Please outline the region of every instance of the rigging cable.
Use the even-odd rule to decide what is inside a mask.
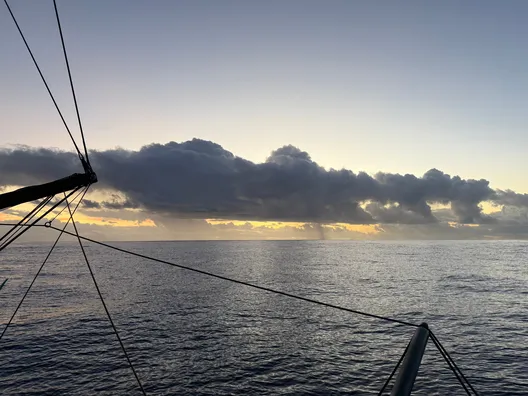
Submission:
[[[25,225],[33,218],[35,214],[39,212],[41,208],[49,203],[53,197],[54,196],[47,196],[49,197],[45,198],[29,212],[16,224],[7,232],[0,238],[0,242],[6,238],[14,231],[20,226],[21,227]]]
[[[5,234],[0,239],[0,241],[4,240],[0,245],[0,251],[5,247],[3,246],[7,246],[12,242],[21,236],[27,229],[26,228],[33,218],[39,214],[42,210],[53,198],[53,196],[49,196],[41,201],[36,207],[32,210],[17,224]],[[11,236],[10,234],[14,231],[14,232]]]
[[[72,134],[62,113],[40,68],[18,23],[17,20],[10,7],[7,0],[3,0],[9,12],[26,47],[40,76],[55,107],[70,137],[72,141],[83,166],[84,168],[84,157],[79,148]]]
[[[380,390],[378,394],[378,396],[382,396],[383,392],[386,388],[401,364],[403,360],[406,355],[411,343],[411,341],[410,340],[402,355],[389,376]]]
[[[473,391],[475,395],[479,396],[479,394],[471,384],[467,378],[463,373],[449,354],[431,330],[430,332],[430,336],[433,342],[440,353],[450,368],[453,372],[464,389],[468,395],[472,395],[469,390],[465,384]]]
[[[78,238],[128,254],[145,259],[157,262],[182,269],[223,280],[272,293],[277,294],[315,304],[335,309],[368,317],[413,327],[418,327],[420,325],[401,320],[356,310],[325,302],[309,298],[296,295],[286,292],[266,287],[243,281],[231,278],[202,270],[174,263],[127,250],[85,237],[66,231],[64,231],[65,233]],[[53,226],[48,227],[57,231],[61,230]]]
[[[77,118],[81,136],[85,154],[86,162],[90,164],[89,160],[88,153],[83,130],[75,91],[72,77],[68,58],[66,49],[62,30],[59,16],[57,7],[56,0],[53,0],[58,29],[60,34],[63,52],[68,74],[71,89],[75,107]]]
[[[73,194],[78,191],[82,187],[78,187],[73,190],[66,196],[60,200],[56,203],[42,215],[30,224],[20,225],[24,227],[19,233],[3,243],[0,247],[0,252],[4,249],[26,232],[32,227],[38,225],[36,224],[46,216],[58,206]],[[60,231],[60,229],[53,227],[57,230]]]
[[[88,190],[89,186],[84,190],[84,193],[74,209],[72,214],[62,229],[51,248],[44,260],[26,291],[18,305],[0,335],[0,341],[4,335],[11,324],[17,313],[31,289],[41,272],[55,248],[63,234],[63,232],[66,228],[71,220],[73,215],[77,210],[85,195]],[[78,196],[73,200],[75,201]]]
[[[198,273],[219,279],[228,281],[268,292],[323,306],[364,316],[408,326],[413,327],[420,327],[420,325],[405,321],[352,309],[300,296],[274,289],[227,277],[202,270],[170,262],[131,251],[114,246],[79,235],[78,233],[74,234],[64,230],[65,233],[83,240],[87,241],[138,257]],[[454,366],[453,371],[457,370],[461,376],[475,393],[478,396],[477,392],[469,383],[467,379],[456,365],[453,360],[431,331],[430,332],[431,337],[439,350],[446,361],[450,360]],[[51,225],[49,228],[59,231],[61,230]],[[448,363],[451,369],[451,363]],[[463,385],[465,390],[467,388]]]
[[[45,223],[51,225],[62,213],[67,207],[66,204],[54,217],[53,219],[48,221],[49,222]],[[79,191],[79,192],[72,200],[72,202],[75,202],[79,196],[80,195],[84,192],[83,191]],[[81,200],[84,199],[84,195],[87,193],[85,191]]]
[[[77,237],[80,247],[89,271],[94,284],[104,309],[118,341],[129,365],[137,382],[142,393],[146,396],[146,393],[141,382],[137,373],[127,352],[116,327],[102,295],[87,256],[83,245],[74,219],[73,214],[70,208],[68,201],[66,200],[67,205],[75,232],[75,234],[70,233],[62,229],[63,232]],[[49,227],[55,229],[55,227],[51,226]]]
[[[431,337],[432,340],[438,350],[444,359],[451,370],[452,370],[456,377],[459,382],[465,391],[467,395],[471,396],[471,394],[462,379],[452,365],[451,361],[448,359],[439,346],[436,340]]]

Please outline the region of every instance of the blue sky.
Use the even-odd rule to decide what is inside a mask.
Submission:
[[[105,150],[117,146],[134,149],[153,142],[183,141],[195,137],[210,140],[251,161],[263,161],[272,150],[289,143],[308,151],[314,160],[326,167],[420,174],[433,167],[467,178],[487,178],[493,187],[528,192],[526,150],[527,143],[528,53],[523,42],[528,35],[528,3],[521,1],[389,1],[93,1],[58,1],[89,147]],[[71,145],[6,10],[0,11],[0,118],[2,122],[0,145],[22,144],[70,149]],[[12,1],[12,6],[42,68],[73,125],[74,118],[51,1]]]

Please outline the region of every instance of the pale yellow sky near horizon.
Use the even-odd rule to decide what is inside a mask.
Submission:
[[[133,228],[147,230],[152,227],[159,228],[155,221],[149,218],[147,213],[146,218],[134,220],[126,219],[122,218],[123,211],[117,210],[113,211],[115,216],[108,216],[107,212],[104,216],[97,216],[98,210],[92,210],[90,215],[83,214],[83,209],[80,207],[75,216],[75,220],[79,224],[127,229]],[[266,229],[278,231],[295,229],[302,230],[304,225],[311,223],[295,222],[267,221],[256,221],[220,219],[205,219],[210,225],[231,225],[244,232],[244,226],[249,225],[251,230],[264,230],[262,237],[272,236],[274,232],[266,233]],[[322,230],[342,229],[367,236],[372,235],[378,235],[383,232],[383,225],[379,224],[367,224],[369,225],[355,224],[336,223],[322,225]],[[0,222],[12,221],[16,222],[20,220],[24,214],[31,210],[35,206],[31,203],[27,203],[15,207],[13,213],[0,213]],[[484,213],[488,214],[500,211],[501,208],[484,201],[481,205]],[[69,216],[64,212],[56,218],[62,222],[66,222]],[[433,210],[438,210],[448,206],[438,205],[432,205]],[[51,220],[60,209],[57,209],[46,218]],[[139,210],[125,210],[125,212],[139,214]],[[449,223],[450,227],[459,227],[458,223]],[[478,225],[465,225],[469,227],[478,227]],[[302,234],[298,236],[302,238]]]

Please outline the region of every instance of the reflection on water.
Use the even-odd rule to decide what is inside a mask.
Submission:
[[[376,394],[412,335],[413,330],[279,296],[89,245],[87,251],[105,298],[131,356],[149,394],[231,395],[236,394]],[[427,321],[483,395],[519,395],[528,393],[528,326],[528,306],[526,257],[528,245],[521,242],[273,242],[192,242],[124,243],[120,246],[153,256],[292,293],[382,315],[414,322]],[[4,394],[134,394],[139,393],[105,316],[77,247],[73,244],[58,247],[12,326],[0,344],[0,386]],[[47,251],[48,246],[20,246],[9,249],[1,258],[0,279],[9,278],[9,284],[0,293],[0,321],[5,324]],[[459,394],[458,384],[434,349],[429,344],[415,389],[418,395]]]

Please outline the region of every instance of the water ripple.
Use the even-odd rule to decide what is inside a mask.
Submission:
[[[196,395],[376,395],[412,334],[412,329],[373,320],[207,278],[90,246],[88,252],[104,295],[128,351],[149,395],[191,394]],[[433,330],[482,395],[528,395],[528,314],[526,244],[515,242],[328,243],[324,242],[180,242],[176,243],[123,243],[124,247],[168,260],[180,260],[187,265],[340,305],[415,322],[428,321]],[[14,323],[0,343],[0,388],[5,395],[129,395],[140,394],[74,244],[59,246]],[[11,278],[0,294],[0,323],[5,324],[45,254],[47,246],[14,246],[7,257],[3,256],[0,278]],[[455,379],[431,343],[427,349],[415,388],[415,395],[462,395]]]

